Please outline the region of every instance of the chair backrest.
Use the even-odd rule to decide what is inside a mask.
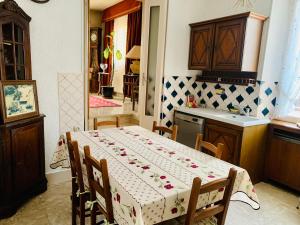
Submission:
[[[99,126],[112,126],[119,127],[119,117],[115,117],[117,118],[113,121],[98,121],[98,119],[96,118],[94,118],[94,130],[97,130]]]
[[[92,201],[96,199],[96,192],[101,195],[104,199],[105,201],[106,209],[104,209],[101,205],[97,205],[101,213],[105,216],[108,221],[108,222],[112,223],[114,222],[113,209],[112,202],[112,198],[110,190],[110,184],[108,175],[108,171],[107,162],[105,159],[100,159],[102,160],[98,161],[93,157],[91,155],[89,146],[85,146],[84,149],[85,157],[85,161],[87,170],[87,174],[90,188],[91,198]],[[97,179],[92,171],[96,170],[100,172],[101,173],[102,185],[101,184],[98,177]]]
[[[193,183],[188,209],[185,222],[185,225],[190,225],[195,224],[200,221],[214,216],[217,218],[217,225],[224,225],[227,213],[230,200],[232,193],[235,180],[237,175],[237,171],[232,167],[229,172],[228,178],[221,179],[208,183],[204,185],[201,185],[201,179],[198,177],[194,178]],[[199,195],[212,192],[213,191],[218,191],[224,189],[223,199],[211,206],[196,210]]]
[[[153,124],[152,132],[154,132],[158,131],[167,133],[171,134],[171,139],[175,141],[176,141],[177,137],[178,126],[176,125],[173,126],[172,129],[166,128],[168,127],[158,126],[156,121],[154,121]]]
[[[85,191],[84,182],[83,178],[81,162],[79,150],[77,141],[71,141],[72,148],[71,148],[73,153],[75,166],[76,175],[80,193],[86,192]]]
[[[204,141],[203,140],[203,135],[199,133],[197,135],[195,147],[196,150],[200,150],[201,152],[202,148],[203,148],[209,152],[209,154],[219,159],[221,159],[224,148],[224,145],[222,143],[218,143],[218,144],[216,147],[214,144]]]
[[[71,141],[72,143],[71,133],[69,132],[66,133],[67,144],[69,156],[69,158],[71,170],[72,179],[76,179],[77,174],[76,173],[75,158],[74,159],[73,147]]]

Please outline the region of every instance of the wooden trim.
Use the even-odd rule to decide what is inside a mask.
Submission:
[[[204,21],[190,24],[190,27],[195,27],[201,25],[213,23],[227,21],[235,19],[243,18],[247,18],[249,17],[258,19],[263,21],[267,19],[268,17],[263,16],[255,13],[253,12],[245,12],[247,13],[243,13],[235,15],[228,16],[220,18],[209,20]]]
[[[113,20],[117,18],[140,10],[142,4],[140,1],[134,0],[126,0],[112,6],[108,8],[103,11],[102,20],[103,22],[107,22],[111,20]]]
[[[272,120],[271,125],[272,127],[287,131],[289,132],[296,133],[300,134],[300,127],[299,129],[295,123],[293,123],[277,120]]]
[[[19,7],[19,6],[15,1],[11,0],[7,0],[0,3],[0,15],[5,14],[8,12],[11,14],[17,14],[23,17],[26,21],[30,22],[31,21],[31,17],[25,13],[23,9]]]
[[[252,126],[244,128],[243,136],[241,145],[240,162],[240,167],[241,167],[247,170],[253,183],[255,184],[261,181],[263,176],[264,161],[266,145],[268,129],[267,123],[262,125]]]

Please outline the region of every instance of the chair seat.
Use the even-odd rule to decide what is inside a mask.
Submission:
[[[184,225],[185,223],[185,216],[182,217],[170,220],[160,223],[158,224],[161,225]],[[208,218],[203,220],[196,223],[193,224],[195,225],[217,225],[217,218],[215,217],[210,217],[212,218]]]

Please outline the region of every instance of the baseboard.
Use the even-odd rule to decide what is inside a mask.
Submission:
[[[56,185],[64,182],[71,181],[71,174],[70,169],[66,169],[66,170],[50,173],[46,174],[47,179],[48,181],[48,185]]]
[[[123,93],[115,92],[114,91],[113,97],[120,98],[118,99],[123,99],[123,95],[124,97]]]

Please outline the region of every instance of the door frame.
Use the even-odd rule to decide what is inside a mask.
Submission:
[[[89,128],[89,81],[88,77],[89,71],[89,50],[90,52],[89,46],[90,42],[89,35],[89,21],[90,15],[89,11],[90,7],[90,0],[83,0],[83,15],[84,19],[83,23],[83,33],[84,37],[83,38],[84,41],[83,46],[83,53],[84,57],[83,62],[84,67],[83,71],[84,81],[84,130],[88,130]]]
[[[157,70],[159,75],[156,80],[156,85],[158,92],[155,97],[155,101],[157,104],[157,110],[155,110],[153,119],[151,120],[151,126],[148,125],[148,128],[151,128],[153,120],[160,121],[160,113],[162,109],[162,105],[161,96],[163,92],[163,87],[162,83],[164,75],[165,49],[166,36],[167,26],[168,8],[168,4],[169,0],[141,0],[143,4],[143,14],[144,16],[146,6],[144,7],[146,1],[152,1],[157,3],[162,2],[164,9],[164,15],[163,19],[162,26],[160,26],[160,34],[158,40],[158,46],[160,46],[158,53],[161,57],[161,59],[157,66]],[[83,0],[83,15],[84,19],[83,23],[83,38],[84,42],[83,47],[84,62],[83,63],[84,67],[83,71],[84,81],[84,130],[89,130],[89,82],[87,74],[89,73],[89,41],[90,43],[89,34],[89,24],[90,12],[89,14],[90,6],[90,0]],[[140,102],[144,102],[141,94],[143,90],[142,84],[144,78],[143,73],[145,69],[143,71],[143,64],[147,64],[147,60],[141,60],[140,84],[139,87],[139,101],[138,116],[140,121],[140,125],[144,125],[141,122],[143,115],[145,111],[145,106]],[[143,15],[142,28],[141,56],[145,50],[145,38],[143,32],[145,25],[144,17]],[[162,15],[160,12],[160,16]],[[145,52],[148,53],[148,51]],[[144,98],[145,101],[145,95]]]
[[[162,109],[162,104],[161,97],[163,93],[163,81],[165,69],[165,59],[166,37],[167,28],[168,6],[168,0],[143,0],[143,12],[142,31],[141,54],[141,70],[140,74],[139,101],[139,108],[140,126],[151,129],[153,121],[160,121],[160,116]],[[160,14],[158,42],[157,61],[156,72],[155,87],[155,92],[154,103],[155,103],[153,116],[146,116],[145,112],[147,93],[146,87],[147,77],[146,77],[148,66],[148,57],[149,21],[150,15],[147,16],[146,13],[147,7],[156,6],[154,5],[160,6]]]

